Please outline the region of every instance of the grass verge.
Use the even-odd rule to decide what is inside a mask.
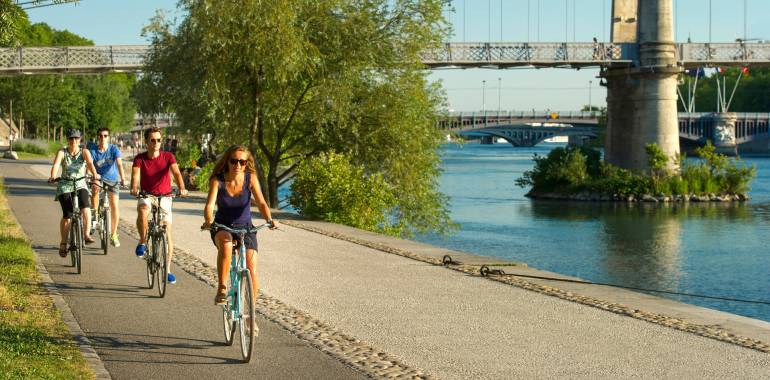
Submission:
[[[36,270],[33,252],[29,242],[9,210],[2,180],[0,180],[0,379],[90,379],[94,377],[81,354],[77,345],[72,339],[51,299],[39,282],[39,276]]]

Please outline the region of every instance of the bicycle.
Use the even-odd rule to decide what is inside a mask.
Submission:
[[[82,251],[84,247],[84,239],[82,225],[81,214],[79,206],[79,202],[77,194],[77,189],[69,194],[71,194],[73,205],[73,210],[71,218],[67,247],[70,254],[71,266],[77,268],[77,273],[82,274]],[[53,179],[52,182],[69,181],[73,183],[73,187],[75,187],[76,182],[91,177],[85,176],[78,178],[65,178],[61,177]]]
[[[151,210],[151,218],[148,222],[147,231],[147,244],[149,249],[145,255],[148,285],[149,290],[153,288],[157,278],[159,295],[161,298],[165,297],[169,271],[168,264],[168,241],[166,225],[161,222],[164,211],[160,206],[159,199],[165,197],[174,197],[174,192],[161,195],[155,195],[142,191],[135,197],[140,198],[151,198],[152,207]]]
[[[108,254],[112,228],[111,223],[111,216],[110,203],[107,194],[120,185],[117,184],[111,185],[100,179],[98,183],[92,183],[101,189],[98,202],[98,215],[94,214],[94,222],[93,230],[99,230],[101,246],[104,255]]]
[[[222,306],[225,341],[228,346],[233,344],[236,325],[238,325],[240,333],[241,352],[245,363],[251,362],[254,340],[254,331],[253,326],[255,318],[254,300],[256,296],[252,291],[252,276],[246,264],[246,248],[243,242],[247,233],[254,233],[272,224],[267,223],[257,226],[253,226],[246,228],[231,228],[214,222],[210,229],[216,233],[220,229],[239,236],[237,247],[234,243],[230,266],[230,282],[227,294],[227,302]],[[252,326],[247,326],[246,318]]]

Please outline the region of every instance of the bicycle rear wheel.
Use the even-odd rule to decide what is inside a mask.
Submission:
[[[102,220],[100,224],[101,228],[101,237],[103,254],[106,255],[108,254],[110,242],[111,232],[111,221],[110,208],[104,207],[100,212]]]
[[[252,356],[255,334],[254,330],[252,327],[255,323],[255,313],[252,292],[252,280],[250,272],[246,270],[241,271],[240,288],[238,292],[238,301],[241,314],[239,322],[240,326],[241,350],[244,362],[250,362]]]
[[[233,345],[236,326],[236,321],[233,317],[233,313],[232,311],[236,306],[235,302],[236,298],[232,296],[227,305],[222,307],[223,324],[223,328],[225,337],[225,344],[229,346]]]
[[[158,285],[159,295],[161,298],[165,297],[166,289],[167,288],[168,274],[167,249],[168,251],[167,239],[165,233],[163,233],[156,237],[155,251],[154,256],[157,281]]]

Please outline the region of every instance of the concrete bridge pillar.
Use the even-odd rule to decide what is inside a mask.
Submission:
[[[630,68],[605,68],[602,73],[607,82],[608,121],[605,146],[605,161],[637,172],[647,169],[646,144],[655,143],[671,158],[679,156],[679,141],[677,107],[677,77],[681,70],[677,65],[673,31],[673,13],[672,0],[613,0],[612,42],[617,43],[637,42],[638,54],[635,66]]]
[[[716,149],[716,152],[732,156],[737,154],[737,148],[735,128],[737,117],[737,113],[728,112],[715,114],[713,128],[713,143]]]

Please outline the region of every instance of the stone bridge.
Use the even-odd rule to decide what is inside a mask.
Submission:
[[[599,132],[599,119],[596,112],[517,112],[493,113],[489,112],[471,113],[454,113],[439,121],[439,127],[443,130],[460,135],[503,138],[514,146],[521,147],[533,146],[549,138],[560,136],[569,136],[571,142],[578,142],[586,138],[595,138]],[[770,153],[770,113],[682,113],[678,114],[679,124],[679,137],[683,146],[702,146],[708,141],[712,141],[719,151],[729,154],[744,153]]]

